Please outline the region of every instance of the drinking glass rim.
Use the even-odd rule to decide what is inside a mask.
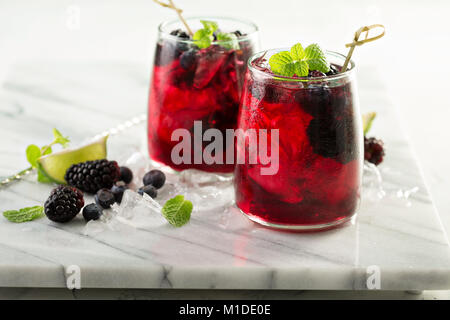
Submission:
[[[233,21],[245,24],[249,26],[253,29],[251,32],[247,33],[243,36],[238,37],[236,40],[220,41],[212,41],[210,45],[218,45],[230,43],[236,41],[239,43],[248,40],[259,32],[259,28],[255,23],[251,21],[246,19],[227,16],[188,16],[183,18],[187,21],[194,20],[224,20]],[[190,39],[183,39],[176,36],[170,34],[170,31],[165,31],[164,28],[166,26],[176,22],[180,22],[180,19],[174,19],[170,20],[166,20],[159,24],[158,29],[158,33],[163,36],[167,38],[180,43],[193,44],[196,42]]]
[[[264,54],[271,52],[277,53],[283,51],[290,51],[290,48],[275,48],[277,49],[272,49],[261,51],[252,55],[247,62],[247,66],[250,71],[257,73],[269,78],[289,81],[293,81],[308,82],[315,81],[315,82],[327,80],[336,80],[350,76],[354,72],[355,68],[355,64],[353,60],[350,60],[349,67],[345,72],[339,73],[333,75],[317,77],[293,77],[278,75],[261,70],[253,66],[252,63],[255,59],[260,57]],[[342,58],[344,63],[346,56],[334,51],[324,50],[326,55],[330,55],[336,57]]]

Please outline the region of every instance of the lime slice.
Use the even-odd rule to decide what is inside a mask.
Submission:
[[[102,159],[105,159],[107,155],[107,149],[106,144],[108,136],[104,136],[99,140],[76,149],[67,149],[44,156],[38,159],[37,164],[38,169],[46,176],[53,181],[57,183],[64,184],[66,183],[64,176],[67,170],[71,165],[87,161]]]

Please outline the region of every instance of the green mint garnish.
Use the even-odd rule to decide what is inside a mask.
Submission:
[[[44,208],[41,206],[35,206],[31,207],[23,208],[19,210],[10,210],[3,212],[3,216],[10,221],[16,223],[20,223],[28,221],[31,221],[35,219],[40,218],[44,215]]]
[[[330,69],[324,53],[317,44],[312,44],[304,49],[300,43],[298,43],[292,47],[290,51],[282,51],[271,56],[269,60],[269,64],[273,73],[283,76],[291,77],[295,75],[302,77],[308,76],[309,70],[316,70],[325,73],[329,72]]]
[[[37,178],[39,182],[43,182],[46,183],[51,182],[46,175],[41,172],[37,165],[37,160],[41,157],[48,154],[52,153],[52,146],[59,144],[65,149],[70,141],[68,137],[64,137],[58,130],[54,128],[53,130],[54,140],[48,145],[41,147],[41,148],[36,145],[32,144],[27,147],[26,151],[26,155],[27,159],[31,166],[31,168],[37,168],[38,172]]]
[[[65,148],[69,145],[67,144],[71,141],[67,138],[69,137],[65,137],[55,128],[53,128],[53,132],[55,140],[54,143],[62,145],[63,148]]]
[[[186,224],[190,219],[191,214],[193,207],[192,203],[189,201],[184,199],[184,195],[179,195],[167,201],[164,205],[162,209],[162,214],[170,224],[176,227],[180,227]]]
[[[200,20],[200,21],[204,27],[203,29],[200,29],[196,31],[193,37],[193,41],[194,40],[196,45],[201,49],[209,47],[214,40],[214,35],[213,37],[214,32],[218,29],[218,26],[216,22],[210,21]]]
[[[201,49],[209,47],[214,40],[214,34],[218,29],[218,25],[215,21],[211,21],[199,20],[205,28],[197,30],[193,37],[195,44]],[[227,49],[239,49],[239,45],[237,40],[237,36],[233,33],[226,33],[220,32],[216,34],[217,41],[224,42],[222,46]]]
[[[239,45],[237,40],[237,36],[233,33],[218,33],[217,36],[217,41],[221,41],[226,42],[220,45],[227,49],[239,49]]]

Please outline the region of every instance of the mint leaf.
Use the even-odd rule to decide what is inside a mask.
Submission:
[[[294,61],[289,51],[282,51],[278,53],[271,56],[269,60],[269,64],[273,72],[281,75],[285,75],[284,73],[289,69],[289,65],[294,63]]]
[[[36,165],[37,160],[41,157],[41,149],[37,146],[33,144],[31,145],[29,145],[26,150],[26,156],[27,160],[31,165],[34,169],[35,168],[37,164]]]
[[[308,76],[309,72],[309,67],[307,62],[303,61],[299,61],[295,62],[295,74],[300,77],[304,77]]]
[[[329,65],[326,59],[325,55],[319,45],[315,44],[310,44],[305,50],[306,60],[309,66],[310,71],[311,70],[317,70],[326,73],[330,71]]]
[[[313,44],[304,49],[300,43],[298,43],[291,47],[290,51],[283,51],[273,55],[269,60],[269,64],[273,73],[284,76],[292,77],[294,75],[300,77],[304,77],[308,76],[310,70],[316,70],[325,73],[329,72],[329,65],[323,52],[317,44]]]
[[[218,24],[216,22],[212,21],[200,20],[200,21],[203,25],[205,30],[207,30],[212,35],[218,28]]]
[[[292,46],[290,53],[293,60],[298,60],[300,61],[304,59],[305,57],[305,52],[301,44],[299,43]]]
[[[186,224],[190,219],[191,214],[193,207],[192,203],[189,201],[184,199],[184,195],[179,195],[167,201],[164,205],[162,209],[162,214],[170,224],[176,227],[180,227]]]
[[[220,45],[227,49],[239,49],[239,44],[237,40],[237,36],[233,33],[218,33],[217,36],[217,41],[222,41],[226,43],[220,44]]]
[[[68,137],[64,137],[56,128],[53,128],[54,142],[56,144],[61,144],[65,149],[68,145],[68,144],[70,141]]]
[[[35,207],[31,207],[23,208],[19,210],[10,210],[3,212],[3,216],[10,221],[16,223],[20,223],[33,220],[42,217],[44,214],[44,208],[41,206],[33,206]]]
[[[196,31],[193,37],[193,39],[196,45],[201,49],[209,47],[214,39],[211,32],[211,35],[208,30],[203,29],[199,29],[201,30]]]
[[[196,45],[201,49],[209,47],[214,40],[213,34],[218,28],[218,27],[217,23],[212,21],[200,20],[204,27],[205,28],[197,30],[193,36],[193,39]]]

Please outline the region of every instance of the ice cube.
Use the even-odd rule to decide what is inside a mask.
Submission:
[[[227,60],[229,56],[229,52],[225,52],[217,48],[212,46],[212,47],[199,51],[198,56],[198,61],[194,79],[194,87],[198,89],[203,88],[208,85],[218,71]]]
[[[134,191],[130,190],[125,190],[121,204],[113,209],[117,214],[114,218],[120,222],[137,228],[156,227],[166,224],[166,221],[161,213],[161,205],[159,204],[146,194],[142,196]]]

